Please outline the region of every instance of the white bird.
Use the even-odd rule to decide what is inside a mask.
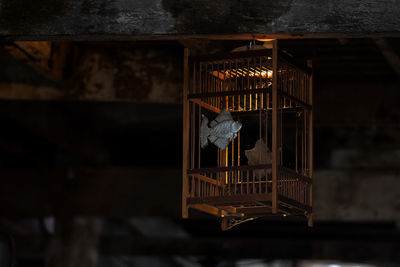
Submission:
[[[208,141],[209,141],[221,149],[225,149],[233,139],[237,137],[237,133],[241,130],[242,124],[234,121],[231,115],[228,110],[224,110],[208,125],[208,118],[202,114],[202,120],[200,133],[201,147],[204,148],[208,145]]]

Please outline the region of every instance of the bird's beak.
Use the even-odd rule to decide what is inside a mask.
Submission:
[[[238,128],[237,132],[241,130],[242,126],[242,124],[241,123],[237,123],[237,128]]]

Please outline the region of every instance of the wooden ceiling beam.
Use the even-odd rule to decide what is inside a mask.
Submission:
[[[249,33],[227,34],[223,33],[219,34],[174,34],[174,33],[162,35],[157,34],[139,35],[127,34],[129,35],[120,35],[111,33],[107,34],[79,35],[81,34],[69,35],[56,34],[54,35],[37,35],[33,36],[26,33],[19,35],[0,35],[3,40],[10,41],[40,41],[63,42],[77,41],[80,42],[124,42],[161,41],[203,40],[237,40],[248,41],[260,39],[275,39],[284,40],[307,39],[329,39],[342,37],[348,39],[371,38],[400,38],[400,32],[394,31],[389,32],[375,33],[348,33],[344,32],[340,33],[257,33],[253,34]]]
[[[59,85],[63,85],[64,69],[69,53],[70,47],[68,43],[57,43],[55,46],[53,43],[46,41],[29,41],[25,42],[15,42],[7,43],[3,45],[4,50],[6,51],[14,57],[24,62],[33,69],[47,79]]]
[[[193,1],[172,0],[150,1],[145,0],[112,2],[105,0],[94,1],[88,0],[45,2],[33,2],[29,0],[12,1],[0,0],[0,36],[7,40],[147,40],[173,40],[189,38],[216,39],[223,40],[236,39],[247,40],[276,38],[280,39],[295,38],[338,38],[381,37],[400,36],[399,28],[400,20],[400,8],[393,0],[365,0],[353,5],[347,0],[337,0],[333,6],[329,0],[315,1],[306,1],[300,4],[295,1],[284,0],[262,1],[257,0],[220,2],[211,0]]]

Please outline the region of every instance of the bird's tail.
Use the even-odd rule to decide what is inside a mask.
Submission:
[[[201,125],[200,134],[201,148],[203,148],[207,146],[208,144],[208,138],[210,133],[210,129],[208,126],[208,119],[206,116],[202,115],[202,121]]]

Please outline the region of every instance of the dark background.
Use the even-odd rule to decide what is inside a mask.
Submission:
[[[0,175],[2,183],[0,187],[1,228],[5,245],[11,242],[17,266],[257,266],[317,266],[297,260],[333,260],[349,262],[366,262],[395,267],[400,261],[398,254],[400,248],[398,226],[400,210],[400,92],[398,70],[387,55],[398,58],[400,43],[398,38],[381,39],[359,38],[279,40],[280,48],[300,62],[312,59],[315,79],[314,86],[315,119],[314,140],[314,228],[308,228],[304,217],[267,217],[242,224],[227,232],[221,232],[217,218],[193,211],[188,220],[181,220],[181,184],[183,47],[189,47],[193,53],[223,52],[239,46],[248,45],[249,41],[203,41],[191,42],[165,41],[104,42],[3,42],[0,54]],[[242,261],[249,258],[260,259],[251,263]],[[7,256],[7,249],[0,251]]]

